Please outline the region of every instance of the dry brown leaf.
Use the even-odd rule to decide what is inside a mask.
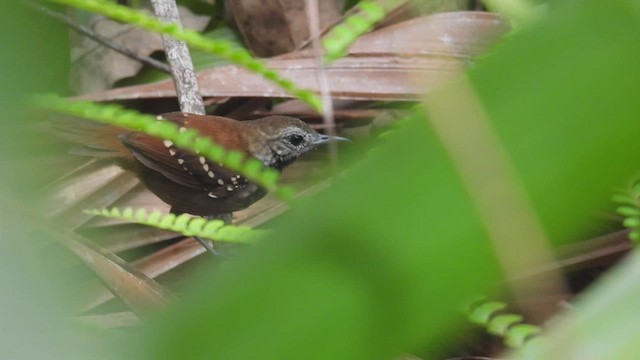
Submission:
[[[301,0],[227,0],[226,5],[232,16],[238,29],[244,38],[246,46],[257,56],[264,57],[279,55],[297,49],[309,36],[305,2]],[[337,21],[340,17],[339,7],[335,0],[324,0],[319,2],[320,27],[323,28]]]
[[[125,224],[97,228],[82,233],[91,238],[97,244],[112,252],[116,253],[141,247],[152,244],[174,239],[179,236],[174,232],[134,223],[129,223]]]
[[[98,187],[86,197],[80,201],[74,202],[67,207],[55,217],[56,221],[61,221],[70,229],[75,229],[91,219],[93,215],[83,213],[83,210],[87,209],[104,208],[112,205],[113,203],[135,187],[140,181],[131,173],[127,172],[123,172],[102,186]]]
[[[341,99],[374,100],[414,100],[436,88],[443,80],[460,71],[460,62],[469,63],[509,30],[507,22],[495,14],[480,12],[450,12],[418,18],[375,31],[362,37],[351,46],[348,57],[336,61],[328,67],[327,74],[333,98]],[[204,97],[291,97],[285,91],[260,76],[234,65],[230,65],[202,71],[198,75],[201,91]],[[278,71],[301,87],[318,91],[315,63],[310,52],[300,51],[267,60],[268,66]],[[175,97],[175,91],[171,80],[157,83],[121,88],[83,96],[84,99],[102,101],[150,98]],[[416,78],[422,79],[421,83],[415,82]]]
[[[143,65],[139,62],[105,47],[86,37],[79,36],[75,37],[77,45],[72,49],[72,67],[71,88],[78,93],[82,93],[105,90],[110,88],[119,80],[134,76],[139,72]],[[96,16],[96,21],[91,26],[93,31],[109,40],[115,44],[141,55],[151,55],[154,51],[164,51],[163,43],[160,35],[126,24]],[[184,7],[179,7],[182,22],[185,27],[199,31],[205,28],[210,18],[194,14],[188,9]]]
[[[204,248],[192,238],[187,238],[157,251],[132,263],[139,270],[147,276],[151,278],[155,278],[179,266],[205,252]],[[249,208],[234,214],[236,224],[256,227],[281,214],[288,209],[288,206],[275,198],[269,196]],[[86,303],[82,306],[81,311],[88,311],[114,298],[114,294],[100,284],[94,283],[91,287],[90,294]],[[318,191],[327,186],[327,181],[319,184],[311,186],[298,193],[298,196],[308,196]],[[107,227],[109,230],[112,226]]]
[[[46,216],[57,216],[88,197],[99,188],[105,185],[123,173],[123,170],[113,164],[103,161],[99,161],[92,159],[85,164],[69,173],[63,178],[50,185],[47,191],[49,195],[45,199],[41,206],[45,209]]]
[[[112,293],[116,295],[138,316],[145,318],[167,306],[171,298],[169,292],[153,280],[112,253],[91,243],[76,235],[69,232],[59,232],[57,238],[81,259],[93,270]]]

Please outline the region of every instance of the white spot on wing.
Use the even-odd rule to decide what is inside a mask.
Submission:
[[[168,148],[172,146],[173,144],[173,142],[169,140],[164,140],[163,142],[164,146]]]

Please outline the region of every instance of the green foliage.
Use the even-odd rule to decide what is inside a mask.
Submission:
[[[272,81],[299,98],[317,111],[321,111],[321,99],[311,91],[296,87],[294,83],[284,78],[277,72],[268,68],[263,61],[255,58],[246,50],[231,42],[220,39],[209,39],[195,31],[182,29],[176,24],[162,22],[144,13],[101,0],[47,0],[54,2],[93,12],[152,31],[168,35],[185,42],[193,48],[212,53],[228,60],[262,76],[266,79]]]
[[[106,123],[141,132],[163,139],[170,140],[178,147],[198,153],[212,161],[220,163],[226,167],[237,171],[248,179],[273,192],[285,201],[291,200],[292,190],[276,185],[280,175],[276,170],[264,167],[258,160],[246,158],[244,154],[234,151],[228,151],[213,142],[210,138],[201,136],[197,130],[191,129],[181,132],[176,124],[168,121],[163,121],[149,115],[145,115],[132,110],[125,109],[116,105],[104,105],[87,102],[74,101],[54,96],[41,96],[35,98],[34,104],[45,109]]]
[[[640,252],[634,250],[622,262],[612,269],[587,291],[574,301],[571,310],[561,314],[546,325],[544,336],[536,338],[508,359],[514,360],[555,360],[578,359],[611,360],[636,360],[640,351],[638,336],[640,332],[640,309],[638,305],[640,301]]]
[[[349,17],[341,24],[334,27],[324,38],[323,43],[325,51],[325,61],[329,63],[341,57],[346,56],[348,47],[362,35],[370,31],[374,25],[384,19],[385,15],[402,1],[398,0],[390,0],[386,1],[381,4],[377,2],[364,0],[357,5],[357,13]]]
[[[485,327],[489,333],[503,338],[506,345],[512,348],[519,348],[525,345],[526,342],[532,339],[532,337],[541,333],[541,329],[534,325],[526,324],[522,323],[523,319],[521,315],[509,313],[503,313],[500,311],[507,307],[506,303],[491,301],[483,301],[478,304],[475,304],[468,309],[468,318],[473,323]]]
[[[69,55],[67,46],[68,30],[52,21],[38,16],[20,1],[4,1],[0,13],[0,42],[2,46],[2,64],[0,71],[0,107],[4,115],[0,120],[0,165],[2,172],[0,179],[0,206],[3,210],[0,219],[1,236],[0,247],[0,345],[3,358],[22,359],[80,359],[88,357],[105,360],[109,340],[71,325],[70,317],[78,303],[79,294],[70,287],[82,275],[73,269],[73,256],[56,242],[44,226],[43,209],[38,205],[42,195],[39,190],[54,177],[56,172],[46,162],[40,166],[34,166],[34,160],[43,155],[50,155],[50,149],[46,145],[48,138],[32,131],[35,121],[33,114],[29,109],[27,95],[37,91],[67,92]],[[87,354],[88,347],[97,352],[96,358]],[[31,339],[35,328],[41,335]]]
[[[640,239],[640,181],[636,181],[633,185],[629,187],[628,191],[619,193],[613,197],[613,200],[621,204],[617,209],[617,212],[624,217],[623,225],[631,230],[629,237],[632,240],[637,243]]]
[[[248,243],[254,243],[259,237],[263,235],[264,231],[254,230],[247,226],[241,226],[227,225],[221,220],[206,220],[205,218],[193,216],[186,214],[177,215],[173,214],[163,214],[159,211],[148,212],[144,208],[136,209],[128,207],[123,210],[114,207],[110,209],[101,209],[85,210],[84,213],[118,219],[146,225],[177,232],[185,236],[197,236],[223,242]]]
[[[151,324],[144,349],[135,356],[140,359],[275,359],[292,358],[317,359],[388,359],[418,347],[429,350],[448,341],[459,305],[474,294],[485,293],[502,278],[486,228],[451,158],[424,117],[416,117],[388,137],[386,143],[334,182],[329,190],[304,202],[275,225],[270,239],[250,248],[242,258],[210,273],[211,281],[198,283],[169,316]],[[594,0],[568,3],[551,11],[543,21],[514,34],[468,74],[500,146],[549,238],[557,244],[592,235],[594,213],[608,205],[611,189],[632,173],[640,152],[637,95],[640,74],[637,70],[640,43],[628,35],[640,26],[640,14],[622,0],[604,2]],[[519,251],[510,255],[513,261],[527,262],[528,234],[524,229],[520,237],[512,239]],[[459,123],[461,142],[474,132],[462,117],[451,120]],[[494,179],[490,168],[479,166],[475,169],[490,184]],[[500,224],[509,225],[514,214],[505,213]],[[637,316],[633,326],[626,339],[637,333]],[[541,356],[536,359],[566,359],[571,357]],[[489,195],[499,198],[506,196],[498,189]],[[614,326],[603,336],[613,340]],[[451,112],[462,106],[452,100]],[[631,315],[638,310],[625,307]],[[599,334],[597,326],[588,330]]]
[[[635,147],[626,148],[640,130],[640,123],[632,119],[640,118],[640,108],[632,106],[640,76],[634,59],[640,56],[640,43],[623,34],[640,25],[639,13],[630,10],[630,1],[622,0],[604,2],[590,1],[561,5],[551,9],[545,21],[520,31],[499,47],[470,73],[470,78],[497,134],[507,149],[510,158],[552,242],[559,244],[593,236],[593,209],[602,209],[610,206],[611,190],[630,177],[636,167],[633,158],[638,151]],[[610,70],[603,73],[603,66]]]
[[[128,334],[125,342],[107,348],[118,358],[151,359],[353,359],[389,359],[411,349],[425,349],[425,358],[435,358],[431,352],[438,345],[450,343],[459,305],[474,294],[488,292],[502,277],[487,230],[451,157],[423,116],[417,116],[387,138],[387,143],[337,180],[329,190],[302,203],[276,223],[268,241],[262,241],[222,267],[207,271],[167,314]],[[637,105],[639,42],[632,35],[640,26],[640,12],[636,1],[616,0],[608,1],[588,0],[560,3],[536,24],[522,29],[478,63],[469,76],[492,129],[547,234],[556,244],[587,237],[597,225],[593,215],[608,204],[611,189],[630,176],[637,166],[640,109]],[[15,210],[23,203],[14,192],[2,191],[3,208],[11,210],[0,219],[9,248],[2,252],[0,279],[3,289],[3,315],[3,352],[13,358],[73,358],[68,352],[85,350],[74,336],[72,344],[63,333],[60,319],[50,316],[62,299],[50,297],[54,289],[48,286],[58,274],[45,267],[33,247],[31,226],[39,224]],[[632,252],[622,265],[577,299],[574,309],[548,325],[550,329],[512,356],[517,359],[637,359],[639,351],[640,254]],[[3,86],[8,120],[27,112],[15,103],[15,87],[24,85],[11,71],[29,79],[32,72],[41,70],[30,56],[16,56],[30,39],[20,35],[17,24],[11,32],[0,32],[12,47],[5,53],[9,64]],[[492,332],[501,333],[519,318],[514,316],[492,321]],[[527,233],[523,230],[519,251],[511,255],[514,261],[527,261]],[[107,352],[88,346],[85,354],[77,359],[107,357]],[[476,170],[491,183],[493,172],[480,166]],[[42,336],[22,347],[25,339],[31,339],[36,327]],[[460,139],[477,129],[461,126]],[[503,222],[509,224],[512,214],[504,214]],[[489,195],[499,198],[505,195],[498,190]],[[34,171],[20,173],[33,178]]]

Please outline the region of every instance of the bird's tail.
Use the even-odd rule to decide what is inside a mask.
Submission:
[[[110,157],[121,158],[129,158],[131,153],[118,138],[119,135],[126,134],[129,130],[114,126],[91,121],[79,118],[67,117],[57,117],[53,119],[49,119],[49,130],[59,137],[76,145],[69,152],[79,155],[86,156],[106,158]]]

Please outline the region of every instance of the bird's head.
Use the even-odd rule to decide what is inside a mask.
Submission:
[[[333,140],[338,141],[348,141],[348,139],[342,137],[323,135],[310,128],[306,123],[296,118],[283,116],[271,116],[246,122],[244,123],[252,129],[246,133],[250,137],[247,141],[249,149],[253,156],[260,160],[267,166],[275,168],[280,170],[294,162],[299,156],[321,144],[323,144]]]

